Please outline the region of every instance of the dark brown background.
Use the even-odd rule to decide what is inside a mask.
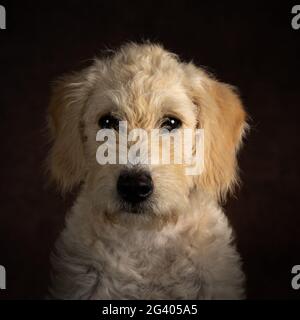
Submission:
[[[0,235],[0,262],[7,270],[7,290],[0,292],[1,298],[42,298],[46,291],[49,274],[48,258],[55,239],[63,225],[64,214],[71,202],[70,197],[62,198],[51,188],[47,187],[42,165],[48,149],[44,132],[46,107],[48,102],[51,81],[65,72],[80,68],[91,58],[106,48],[116,48],[126,41],[148,39],[162,43],[166,48],[178,53],[181,58],[206,66],[221,79],[239,87],[246,107],[252,118],[252,130],[240,155],[243,185],[235,198],[230,199],[226,205],[226,210],[237,234],[238,247],[244,261],[244,268],[247,275],[248,298],[300,298],[300,292],[291,289],[291,267],[300,263],[300,236],[298,232],[300,217],[296,203],[298,199],[299,147],[298,139],[299,117],[300,32],[291,28],[291,4],[262,4],[250,2],[243,6],[219,4],[210,1],[210,5],[187,1],[180,3],[147,1],[143,4],[133,1],[100,1],[66,1],[62,3],[51,1],[31,1],[7,2],[7,30],[0,30],[0,97],[1,147],[0,164],[1,168]]]

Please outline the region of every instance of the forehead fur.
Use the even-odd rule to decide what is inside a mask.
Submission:
[[[95,85],[91,100],[93,105],[101,103],[104,111],[112,111],[121,112],[129,120],[135,121],[141,126],[144,120],[151,122],[151,117],[160,116],[160,113],[178,114],[178,116],[186,112],[186,119],[192,119],[193,105],[187,95],[183,86],[185,74],[181,64],[178,60],[176,55],[165,51],[161,46],[146,44],[142,45],[132,44],[127,44],[118,51],[113,56],[103,60],[96,60],[95,66],[98,74],[98,80]],[[186,111],[181,106],[187,106]]]
[[[178,71],[179,62],[176,55],[165,50],[161,46],[152,44],[145,44],[139,45],[132,43],[122,46],[109,60],[108,67],[118,78],[114,80],[128,80],[140,72],[148,76],[152,76],[156,74],[160,74],[175,75]]]

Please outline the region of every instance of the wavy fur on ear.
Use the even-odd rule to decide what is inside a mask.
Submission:
[[[233,191],[235,185],[238,184],[238,169],[236,155],[248,126],[246,122],[246,113],[235,88],[227,84],[218,81],[202,70],[197,68],[192,64],[188,64],[185,68],[188,75],[188,84],[190,93],[194,102],[198,107],[198,116],[199,126],[204,129],[205,145],[204,172],[196,180],[196,185],[221,200],[225,200],[227,193]]]
[[[80,124],[82,111],[95,81],[95,77],[93,67],[90,67],[79,72],[64,76],[55,83],[53,90],[48,113],[48,123],[52,145],[48,158],[47,165],[51,178],[57,183],[63,192],[70,190],[81,182],[85,174],[85,166],[84,151],[80,131]]]

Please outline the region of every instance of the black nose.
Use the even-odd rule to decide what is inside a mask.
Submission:
[[[153,190],[153,182],[151,177],[149,173],[142,171],[125,171],[120,174],[117,184],[117,189],[119,194],[124,201],[134,204],[141,202],[145,200],[152,194]]]

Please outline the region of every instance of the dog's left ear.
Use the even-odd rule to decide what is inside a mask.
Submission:
[[[47,166],[51,177],[59,186],[62,191],[69,191],[83,180],[85,173],[85,162],[83,144],[80,129],[82,112],[93,83],[93,78],[92,67],[84,70],[64,77],[57,81],[53,89],[52,96],[48,112],[48,124],[52,146],[49,154]]]
[[[243,105],[235,89],[231,86],[220,82],[210,76],[204,71],[195,67],[194,65],[190,64],[185,66],[188,77],[188,82],[189,92],[193,101],[197,106],[199,128],[204,128],[204,171],[196,180],[197,186],[211,194],[218,199],[224,199],[228,191],[232,191],[234,186],[238,181],[238,171],[236,155],[241,144],[244,133],[247,128],[246,115]]]

